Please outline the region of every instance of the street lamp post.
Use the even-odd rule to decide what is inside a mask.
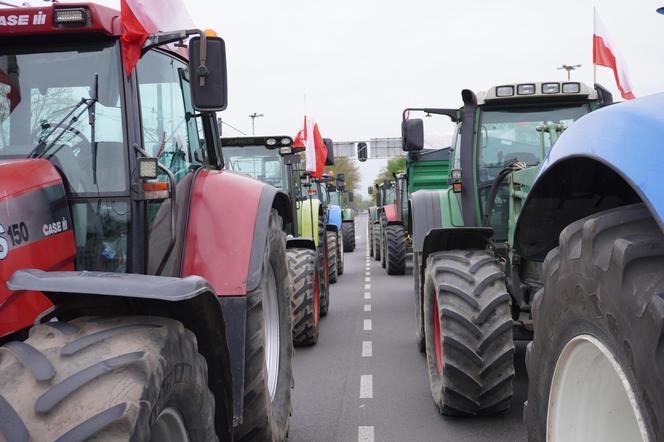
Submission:
[[[252,125],[252,135],[256,134],[255,133],[255,119],[257,118],[264,117],[264,115],[263,114],[259,114],[255,112],[254,113],[249,115],[250,119],[251,117]]]
[[[575,70],[581,66],[580,64],[574,65],[566,65],[564,64],[556,69],[560,70],[564,70],[563,69],[567,71],[568,81],[571,79],[571,71]]]

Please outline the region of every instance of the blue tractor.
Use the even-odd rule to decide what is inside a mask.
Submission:
[[[534,338],[528,347],[526,359],[530,383],[525,413],[530,440],[656,441],[664,439],[664,216],[664,93],[610,106],[584,116],[563,133],[545,161],[529,193],[516,227],[514,260],[520,261],[521,281],[534,282],[540,286],[532,302]]]

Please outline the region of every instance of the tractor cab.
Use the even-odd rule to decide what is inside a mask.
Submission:
[[[535,82],[495,86],[477,95],[468,89],[462,92],[464,107],[457,109],[408,109],[414,111],[447,116],[456,124],[449,156],[450,165],[449,182],[457,198],[464,227],[493,227],[493,238],[498,243],[511,242],[513,230],[510,226],[517,216],[526,194],[540,166],[561,133],[575,121],[600,106],[611,102],[611,95],[599,85],[592,89],[579,82]],[[402,126],[404,149],[410,152],[417,152],[423,149],[423,123],[421,119],[404,119]]]

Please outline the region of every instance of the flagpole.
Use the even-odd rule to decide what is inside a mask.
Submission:
[[[593,54],[592,58],[593,64],[593,87],[596,83],[597,85],[597,80],[596,76],[597,72],[597,65],[595,64],[594,53],[595,38],[596,32],[596,8],[597,7],[593,6]]]

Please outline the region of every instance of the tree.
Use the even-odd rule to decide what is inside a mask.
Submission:
[[[403,173],[406,169],[406,157],[404,156],[389,159],[386,166],[381,169],[378,175],[374,180],[374,184],[379,184],[387,180],[392,180],[394,174]]]
[[[355,161],[347,157],[336,157],[334,166],[326,166],[325,173],[336,176],[340,173],[345,174],[345,186],[347,191],[356,191],[360,180],[360,174],[358,165]]]

